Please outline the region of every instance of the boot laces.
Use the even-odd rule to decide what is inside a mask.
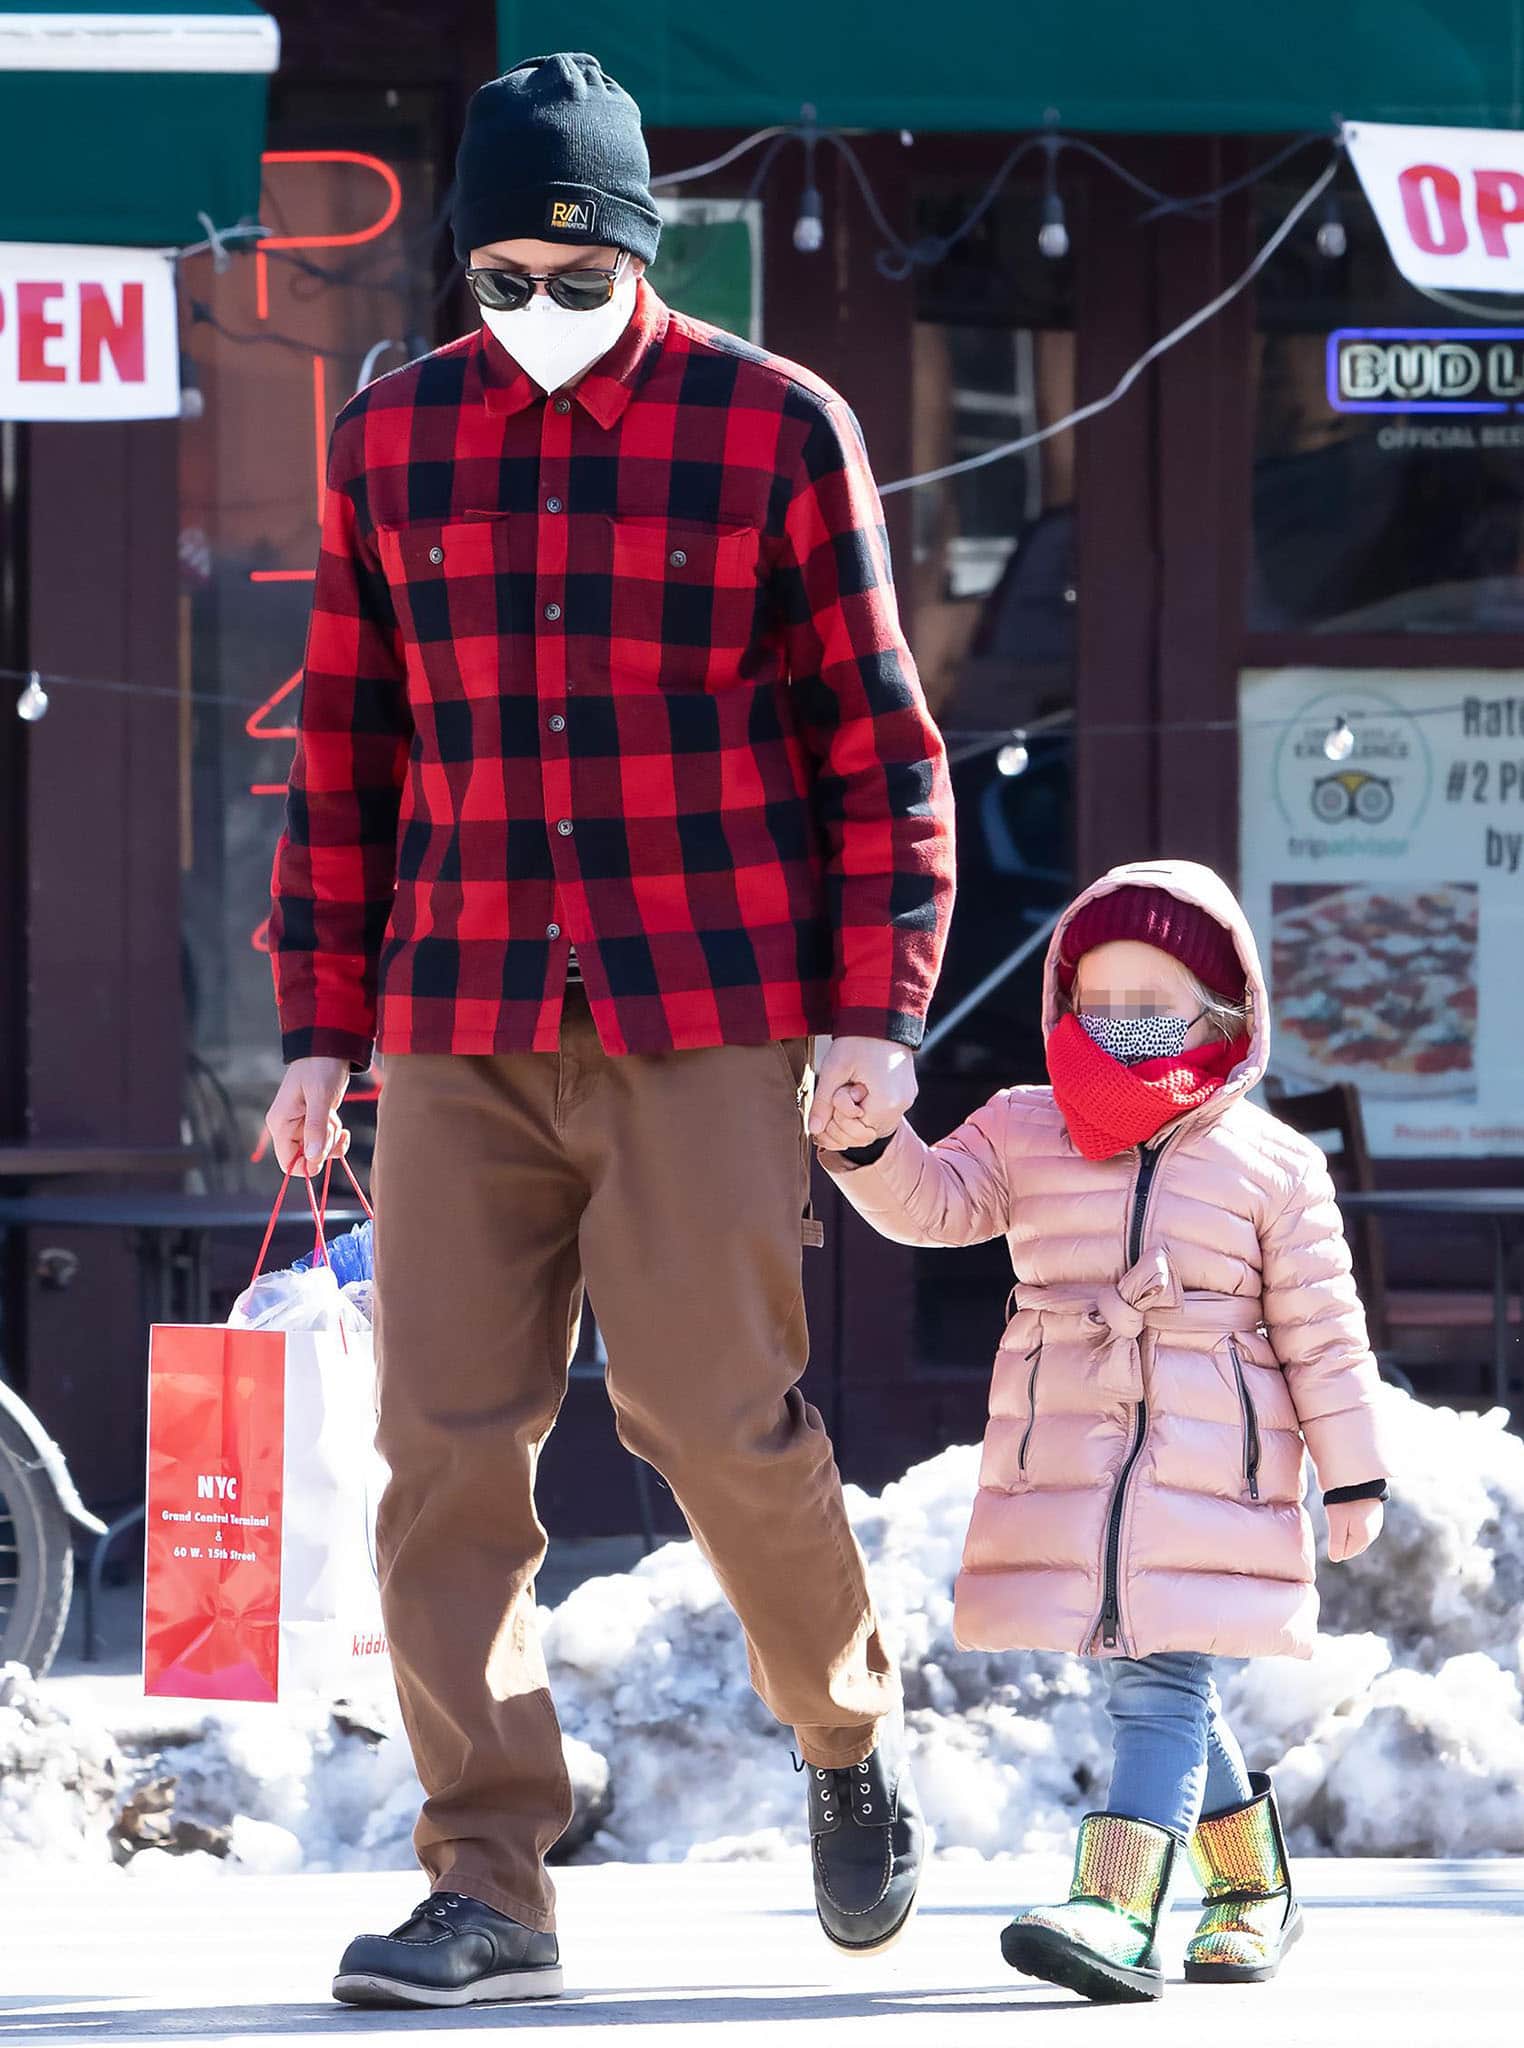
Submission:
[[[855,1791],[857,1814],[868,1821],[879,1817],[871,1796],[870,1761],[866,1759],[855,1765],[835,1767],[815,1767],[791,1750],[795,1773],[806,1772],[810,1779],[809,1790],[811,1801],[819,1804],[822,1819],[829,1822],[851,1806]],[[886,1821],[890,1816],[885,1812],[881,1817]]]
[[[432,1894],[416,1909],[413,1918],[449,1925],[452,1915],[458,1907],[466,1902],[464,1895],[448,1892]]]

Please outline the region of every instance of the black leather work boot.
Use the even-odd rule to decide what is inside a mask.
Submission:
[[[333,1985],[333,1997],[348,2004],[419,2007],[448,2007],[559,1996],[564,1986],[556,1934],[533,1931],[462,1893],[440,1892],[429,1897],[392,1935],[359,1935],[346,1949]]]
[[[824,1932],[836,1948],[859,1957],[880,1953],[898,1939],[912,1916],[924,1852],[925,1830],[904,1750],[903,1724],[897,1717],[882,1724],[876,1749],[863,1764],[832,1769],[806,1765],[811,1849],[817,1914]]]

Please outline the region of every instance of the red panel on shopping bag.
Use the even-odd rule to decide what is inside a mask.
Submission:
[[[278,1697],[279,1667],[286,1343],[283,1333],[194,1326],[157,1326],[151,1335],[144,1634],[145,1690],[151,1696],[274,1702]]]

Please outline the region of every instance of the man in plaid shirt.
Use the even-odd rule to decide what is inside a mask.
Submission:
[[[590,57],[558,56],[518,67],[474,98],[459,159],[455,227],[484,327],[364,389],[335,424],[288,823],[276,860],[272,945],[288,1072],[269,1119],[283,1166],[317,1167],[340,1142],[339,1104],[378,1040],[385,1073],[376,1162],[382,1446],[393,1474],[378,1526],[386,1613],[403,1710],[427,1798],[416,1836],[432,1897],[396,1934],[352,1943],[334,1989],[346,2000],[446,2004],[555,1993],[561,1978],[546,1857],[572,1803],[534,1623],[533,1586],[546,1541],[532,1502],[535,1461],[561,1401],[586,1283],[598,1313],[621,1440],[666,1477],[746,1630],[754,1682],[807,1761],[817,1911],[838,1946],[865,1953],[895,1938],[913,1904],[922,1830],[902,1752],[897,1678],[882,1645],[823,1424],[795,1387],[807,1359],[800,1244],[809,1237],[807,1128],[838,1147],[893,1126],[915,1092],[912,1068],[952,906],[952,817],[945,763],[897,617],[880,509],[855,421],[838,396],[802,370],[668,310],[642,276],[660,235],[636,107]]]

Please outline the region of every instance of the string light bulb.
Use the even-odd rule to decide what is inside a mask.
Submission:
[[[806,102],[801,108],[799,132],[803,140],[805,157],[804,186],[793,230],[793,247],[801,254],[811,255],[819,252],[824,242],[823,205],[815,177],[815,166],[817,135],[815,106]]]
[[[1069,254],[1070,242],[1062,199],[1058,189],[1056,171],[1059,144],[1055,138],[1049,138],[1045,144],[1046,159],[1045,186],[1042,204],[1042,218],[1038,236],[1039,251],[1044,258],[1051,261],[1061,260]]]
[[[1018,732],[998,750],[996,757],[996,767],[1002,777],[1013,778],[1022,775],[1029,767],[1029,755],[1024,733]]]
[[[1341,714],[1331,727],[1323,742],[1323,751],[1327,759],[1335,763],[1347,760],[1355,749],[1355,735],[1346,718]]]
[[[1323,218],[1317,230],[1316,243],[1319,252],[1327,261],[1341,260],[1347,253],[1348,238],[1337,196],[1331,190],[1325,204]]]
[[[823,207],[820,192],[811,181],[805,187],[801,199],[799,212],[793,228],[793,245],[800,254],[814,254],[819,252],[824,242]]]
[[[181,362],[180,417],[187,420],[199,420],[205,416],[205,397],[196,365],[188,356],[183,356]]]
[[[16,713],[21,720],[28,723],[37,723],[47,714],[50,700],[37,671],[33,670],[29,674],[28,679],[16,702]]]

